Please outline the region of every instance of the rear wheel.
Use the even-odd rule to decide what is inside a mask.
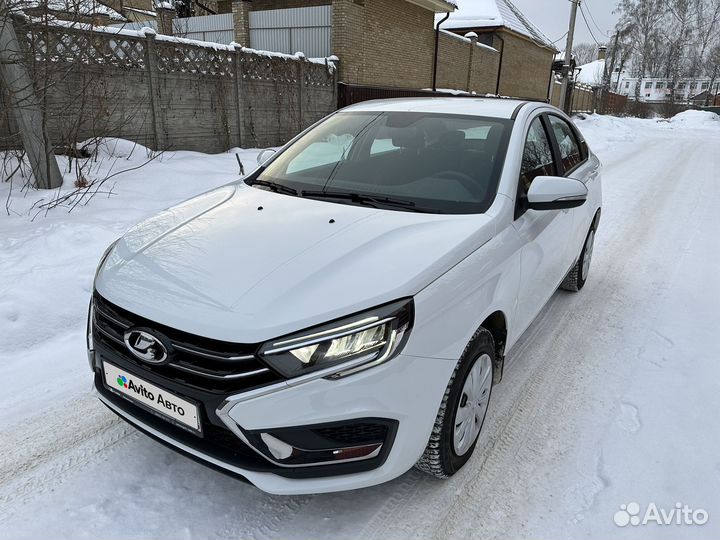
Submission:
[[[581,290],[584,286],[588,276],[592,259],[594,248],[594,244],[596,228],[594,223],[588,234],[580,256],[574,266],[565,278],[561,285],[562,289],[574,292]]]
[[[475,335],[463,354],[448,385],[440,407],[430,439],[424,453],[416,465],[418,469],[437,477],[446,478],[456,473],[470,458],[473,453],[482,428],[489,405],[493,382],[493,368],[495,356],[494,339],[488,330],[481,328]]]

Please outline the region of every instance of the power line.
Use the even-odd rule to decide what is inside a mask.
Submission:
[[[587,10],[587,14],[588,14],[595,27],[597,28],[600,33],[605,35],[605,36],[609,37],[609,32],[605,30],[604,30],[597,24],[596,20],[593,15],[592,11],[589,4],[588,0],[585,0],[585,6]]]
[[[595,43],[599,46],[600,44],[598,40],[596,38],[589,24],[583,8],[582,4],[579,4],[581,14],[587,28],[591,36]]]
[[[568,34],[568,32],[565,32],[565,34],[556,40],[555,40],[550,43],[555,44],[565,38]]]

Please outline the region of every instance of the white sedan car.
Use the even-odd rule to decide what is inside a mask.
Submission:
[[[396,478],[414,466],[435,476],[450,477],[470,459],[481,431],[494,385],[501,381],[506,356],[558,287],[578,292],[587,280],[601,208],[600,163],[568,116],[547,104],[501,99],[425,98],[365,102],[334,113],[294,139],[247,177],[178,205],[136,226],[108,249],[98,269],[88,323],[88,350],[98,396],[106,406],[140,430],[181,453],[249,481],[265,491],[281,494],[330,492],[370,486]]]

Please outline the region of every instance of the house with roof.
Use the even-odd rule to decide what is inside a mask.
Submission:
[[[500,51],[500,63],[497,94],[538,99],[547,99],[553,61],[558,51],[548,37],[536,26],[509,0],[466,0],[460,4],[460,9],[451,14],[448,20],[441,27],[462,36],[472,31],[477,34],[480,42]]]
[[[101,25],[128,21],[120,12],[105,4],[96,0],[19,0],[11,3],[13,9],[20,10],[32,17],[50,16],[63,20]]]
[[[13,0],[12,5],[13,9],[21,10],[29,16],[36,16],[50,15],[61,20],[85,23],[101,26],[124,26],[134,22],[140,22],[150,27],[158,21],[160,11],[174,11],[173,7],[169,1],[141,0]]]
[[[326,57],[332,55],[339,57],[339,80],[349,84],[414,89],[429,89],[435,81],[438,88],[484,93],[495,91],[499,52],[473,38],[445,31],[436,32],[435,15],[453,12],[456,8],[456,0],[232,0],[232,8],[235,42],[250,48],[293,54],[301,50],[307,57]],[[438,60],[436,64],[436,39]]]

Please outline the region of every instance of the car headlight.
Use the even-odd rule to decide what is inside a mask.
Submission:
[[[383,363],[394,357],[401,349],[408,337],[413,321],[413,303],[411,299],[405,299],[323,325],[265,343],[261,347],[259,353],[263,360],[287,378],[294,378],[310,374],[331,378],[343,377]]]

